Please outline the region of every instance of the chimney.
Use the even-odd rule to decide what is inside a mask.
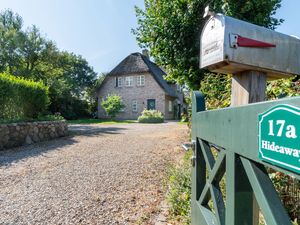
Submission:
[[[142,52],[143,55],[149,59],[149,51],[147,49],[143,49]]]

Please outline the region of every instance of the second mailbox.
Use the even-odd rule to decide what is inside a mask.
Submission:
[[[297,37],[290,36],[262,27],[244,21],[238,20],[221,14],[217,14],[210,18],[205,25],[201,35],[200,60],[200,68],[208,68],[211,72],[228,73],[232,74],[250,70],[261,71],[266,73],[269,78],[274,79],[286,76],[300,74],[300,41]]]

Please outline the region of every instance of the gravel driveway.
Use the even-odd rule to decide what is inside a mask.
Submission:
[[[146,124],[98,125],[71,125],[73,136],[2,152],[0,152],[0,224],[91,224],[145,224],[150,223],[147,218],[156,213],[157,207],[164,196],[163,179],[164,171],[169,163],[175,160],[181,154],[180,145],[187,138],[187,129],[185,125],[179,125],[174,122],[154,125]]]

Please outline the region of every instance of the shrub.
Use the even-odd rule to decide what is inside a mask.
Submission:
[[[33,118],[37,118],[39,114],[43,113],[46,109],[49,103],[48,88],[41,82],[36,82],[32,81],[6,74],[0,74],[0,106],[1,104],[0,113],[0,119],[10,119]]]
[[[182,164],[170,168],[168,178],[169,176],[168,185],[167,200],[170,206],[170,216],[176,220],[182,223],[187,225],[191,223],[190,219],[191,215],[191,173],[190,158],[193,152],[189,151],[186,153]]]
[[[299,193],[300,191],[300,181],[290,176],[280,172],[277,172],[271,169],[269,169],[269,175],[284,205],[287,210],[290,217],[293,221],[300,221],[300,213],[299,215],[300,209]]]
[[[160,123],[164,122],[164,118],[161,112],[157,110],[145,110],[147,109],[143,110],[142,115],[138,117],[138,122],[143,123]]]
[[[37,116],[39,117],[32,119],[34,118],[29,118],[13,119],[0,119],[0,124],[6,124],[22,122],[29,122],[46,121],[58,121],[65,120],[65,118],[60,115],[56,114],[57,115],[47,115]]]
[[[115,118],[118,113],[123,109],[125,108],[125,105],[124,105],[120,96],[115,94],[111,94],[113,95],[108,95],[105,100],[103,99],[101,103],[101,105],[105,110],[110,117],[111,115],[111,118]]]
[[[40,121],[56,121],[65,120],[65,118],[58,113],[57,113],[53,115],[47,115],[38,117],[37,120]]]

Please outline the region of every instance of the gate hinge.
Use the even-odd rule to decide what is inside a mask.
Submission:
[[[196,146],[196,142],[197,141],[193,140],[189,143],[186,143],[182,144],[183,149],[186,151],[190,150],[191,148],[193,152],[193,156],[191,158],[191,163],[192,167],[195,167],[196,161],[196,155],[195,150]]]
[[[194,140],[190,141],[192,142],[184,143],[182,144],[182,148],[186,151],[190,150],[191,149],[192,149],[194,153],[195,149],[196,141]]]

